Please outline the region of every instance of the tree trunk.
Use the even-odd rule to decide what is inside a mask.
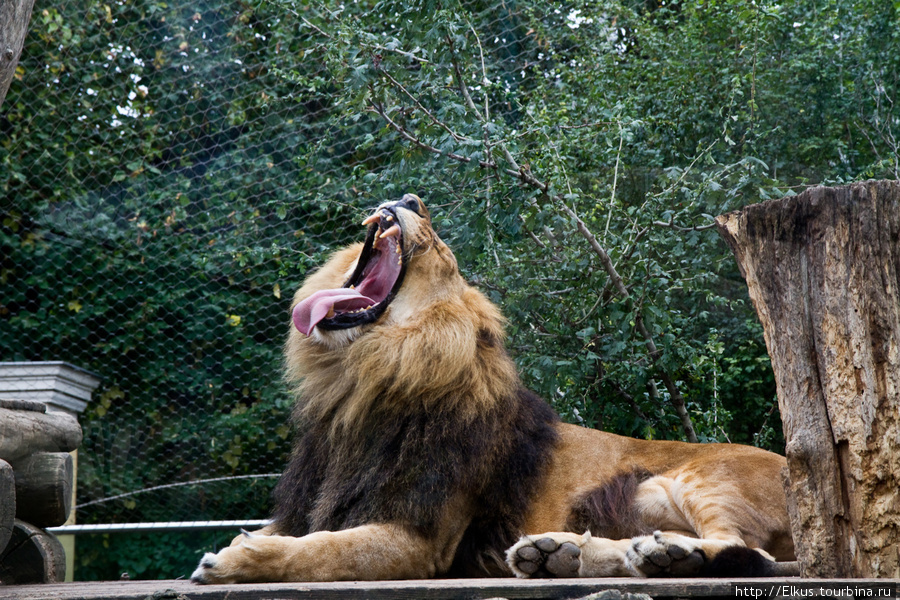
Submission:
[[[1,108],[12,80],[18,63],[31,15],[34,0],[0,0],[0,106]]]
[[[763,328],[776,380],[778,399],[784,427],[788,465],[785,483],[794,539],[803,577],[900,577],[900,390],[900,181],[869,182],[834,188],[817,187],[795,196],[752,206],[717,218],[719,229],[735,255]]]

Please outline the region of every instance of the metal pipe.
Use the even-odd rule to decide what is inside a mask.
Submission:
[[[120,523],[69,525],[47,528],[46,530],[54,535],[71,534],[107,533],[143,532],[156,531],[181,531],[204,530],[231,529],[259,528],[269,524],[271,520],[226,520],[222,521],[198,521],[164,522]]]

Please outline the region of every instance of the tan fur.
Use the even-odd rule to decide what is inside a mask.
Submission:
[[[426,539],[404,528],[390,524],[372,524],[336,532],[320,531],[299,538],[278,535],[271,526],[257,532],[236,537],[229,547],[214,555],[208,552],[201,562],[201,568],[206,564],[204,583],[373,580],[430,578],[449,569],[463,532],[458,523],[448,521],[435,538]],[[447,500],[463,509],[459,500]]]
[[[401,292],[378,322],[351,344],[329,348],[328,338],[342,338],[343,333],[323,333],[324,340],[305,336],[292,327],[285,349],[287,378],[299,396],[307,388],[319,389],[314,402],[299,407],[305,414],[318,417],[337,410],[336,426],[352,429],[383,391],[392,397],[422,403],[425,409],[432,408],[429,403],[442,397],[449,388],[464,389],[473,414],[493,405],[494,400],[517,384],[515,366],[500,348],[490,349],[479,348],[478,339],[485,332],[499,340],[503,339],[502,318],[497,308],[461,278],[453,252],[431,231],[430,222],[421,228],[413,216],[404,222],[404,234],[415,244],[412,261]],[[362,245],[358,244],[336,253],[321,270],[310,277],[295,295],[292,307],[315,292],[340,286],[352,272]],[[441,364],[441,370],[423,369],[422,364]]]
[[[636,440],[559,423],[559,439],[539,482],[534,487],[530,504],[521,507],[524,537],[507,552],[510,572],[527,577],[518,553],[546,536],[577,551],[577,576],[645,575],[647,556],[679,544],[688,552],[700,548],[711,558],[728,545],[747,545],[783,560],[792,558],[793,549],[780,479],[783,457],[745,446]],[[520,386],[514,365],[503,349],[503,320],[497,308],[460,276],[454,256],[432,229],[424,204],[422,216],[401,208],[396,210],[407,246],[407,274],[399,293],[377,322],[348,331],[315,330],[309,338],[292,327],[285,348],[285,377],[304,400],[297,409],[299,419],[331,419],[331,436],[357,436],[359,424],[374,410],[425,411],[439,415],[451,408],[473,419],[486,413]],[[239,536],[229,548],[205,556],[192,578],[199,583],[250,581],[313,581],[436,577],[448,572],[460,541],[474,516],[472,498],[448,497],[438,533],[426,538],[401,524],[376,522],[335,532],[321,531],[300,537],[279,536],[277,523],[257,533]],[[654,475],[638,486],[636,508],[649,527],[667,532],[628,540],[610,540],[564,529],[573,506],[582,495],[609,482],[615,475],[641,468]],[[363,245],[357,244],[335,253],[295,294],[294,305],[318,291],[339,288],[352,274]],[[460,406],[443,406],[449,397]]]
[[[526,519],[526,531],[530,534],[508,551],[512,564],[519,549],[543,537],[573,542],[573,534],[563,532],[570,507],[582,494],[602,485],[620,471],[641,468],[658,474],[639,485],[636,501],[638,509],[650,527],[670,535],[697,539],[686,543],[683,537],[673,538],[689,551],[699,548],[712,560],[725,547],[744,546],[758,550],[766,557],[784,561],[794,560],[794,550],[780,474],[786,463],[783,457],[752,447],[728,444],[690,444],[679,442],[638,440],[564,424],[560,424],[561,442],[554,455],[551,468]],[[579,576],[644,575],[627,554],[637,548],[646,555],[659,549],[653,535],[626,541],[589,537],[585,539],[575,536],[584,554]],[[600,561],[591,559],[591,555],[605,557]]]

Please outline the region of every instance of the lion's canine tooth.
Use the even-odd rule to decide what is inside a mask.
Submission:
[[[380,213],[376,213],[366,218],[362,223],[363,226],[366,226],[374,222],[378,221],[380,217]]]
[[[380,239],[386,237],[391,237],[396,236],[400,234],[400,228],[396,223],[394,225],[380,233],[378,237]]]

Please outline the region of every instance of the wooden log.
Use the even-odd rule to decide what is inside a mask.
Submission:
[[[12,467],[6,461],[0,460],[0,554],[4,550],[12,534],[14,523],[16,508],[16,499],[15,480]]]
[[[0,408],[0,458],[14,465],[20,459],[38,452],[68,452],[76,449],[82,440],[82,430],[75,417],[65,413],[57,412],[44,413],[28,410],[13,410]]]
[[[52,527],[64,524],[68,518],[72,505],[73,473],[73,457],[67,453],[37,453],[18,461],[15,465],[16,518],[41,527]]]
[[[0,556],[0,580],[5,584],[49,583],[60,582],[65,579],[65,556],[62,546],[55,536],[23,521],[16,520],[12,537],[6,548]]]
[[[34,0],[4,0],[0,5],[0,107],[2,105],[16,69],[31,16]]]
[[[717,218],[718,228],[735,255],[763,328],[776,380],[778,399],[784,426],[788,464],[786,489],[794,539],[803,577],[900,577],[900,328],[900,181],[869,182],[834,188],[818,187],[794,196],[749,207]]]

